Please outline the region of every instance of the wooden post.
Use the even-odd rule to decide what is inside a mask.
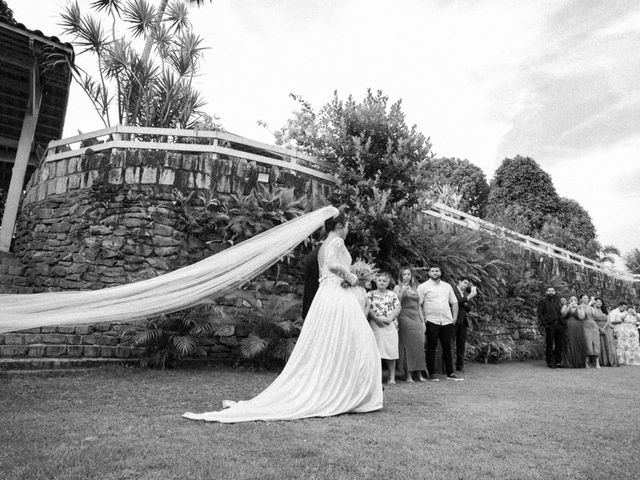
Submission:
[[[42,94],[37,61],[34,57],[34,62],[31,68],[30,83],[30,96],[24,118],[20,137],[5,206],[0,232],[0,251],[9,252],[11,244],[26,172],[38,120]]]

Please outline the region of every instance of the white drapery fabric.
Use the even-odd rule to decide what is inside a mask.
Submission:
[[[0,333],[45,326],[125,321],[151,317],[180,310],[197,304],[208,298],[222,296],[268,269],[321,226],[328,219],[337,215],[338,211],[335,207],[327,206],[289,221],[219,253],[194,264],[148,280],[92,291],[77,291],[28,294],[0,294]]]

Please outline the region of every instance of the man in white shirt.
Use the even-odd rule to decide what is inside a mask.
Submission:
[[[438,340],[441,344],[447,377],[452,380],[463,380],[454,374],[451,350],[451,344],[454,328],[454,320],[458,314],[458,301],[451,285],[441,280],[441,270],[439,266],[432,265],[428,270],[429,280],[419,285],[418,290],[422,310],[423,310],[426,324],[427,346],[427,368],[431,379],[435,371],[435,359]]]

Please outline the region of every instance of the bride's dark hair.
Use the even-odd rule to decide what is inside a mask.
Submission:
[[[344,226],[347,220],[345,214],[341,212],[336,217],[326,220],[324,226],[327,233],[332,231],[339,225],[340,225]]]

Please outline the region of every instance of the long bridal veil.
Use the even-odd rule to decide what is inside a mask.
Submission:
[[[338,214],[337,208],[328,206],[296,218],[197,263],[148,280],[92,291],[53,292],[30,294],[0,294],[0,333],[44,326],[134,320],[180,310],[195,305],[212,296],[222,296],[269,268],[326,222],[324,221]]]

